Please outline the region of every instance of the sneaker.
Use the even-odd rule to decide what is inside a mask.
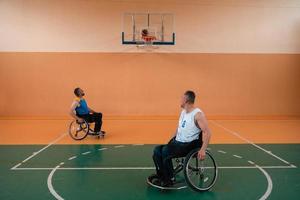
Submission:
[[[165,181],[161,181],[161,186],[164,187],[170,187],[174,185],[174,182],[171,180],[167,180]]]
[[[99,135],[99,132],[89,131],[89,134],[92,135]]]
[[[149,181],[151,181],[153,179],[159,179],[160,178],[157,174],[153,174],[148,177]]]
[[[95,131],[90,131],[90,133],[96,135],[101,135],[99,136],[104,135],[105,135],[106,132],[105,131],[93,132]]]
[[[160,177],[156,174],[152,174],[154,175],[150,175],[148,178],[149,182],[150,182],[155,185],[160,186],[161,186],[161,181]]]
[[[173,177],[170,179],[173,184],[177,183],[176,182],[176,179],[177,178]]]

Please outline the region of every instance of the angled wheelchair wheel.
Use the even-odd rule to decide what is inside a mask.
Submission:
[[[185,160],[184,167],[184,175],[187,183],[193,190],[201,192],[202,191],[206,191],[212,188],[214,185],[217,179],[218,171],[216,163],[213,157],[210,152],[206,151],[206,157],[203,161],[198,158],[198,153],[199,149],[193,149],[187,156]]]
[[[86,121],[80,122],[76,121],[78,120],[73,120],[75,121],[72,121],[69,127],[69,133],[71,137],[75,140],[81,140],[83,139],[88,135],[89,131],[89,125]]]

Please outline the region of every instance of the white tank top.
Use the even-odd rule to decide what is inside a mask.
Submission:
[[[202,112],[199,108],[195,108],[192,112],[188,113],[186,113],[186,110],[182,110],[179,120],[179,122],[176,137],[176,141],[183,142],[190,142],[194,140],[199,139],[199,134],[201,131],[202,130],[198,128],[195,123],[195,116],[198,112]]]

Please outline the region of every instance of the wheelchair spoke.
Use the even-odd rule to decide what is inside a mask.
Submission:
[[[195,171],[193,167],[189,166],[189,169],[191,170],[188,171],[189,175],[192,175],[194,171]]]
[[[72,121],[74,122],[71,122],[69,129],[69,133],[72,138],[76,140],[80,140],[86,137],[88,133],[89,127],[88,123],[84,122],[80,122],[80,123],[76,121]]]
[[[214,184],[216,179],[217,173],[217,169],[214,161],[211,155],[207,152],[207,156],[206,156],[205,160],[199,160],[197,154],[198,153],[195,149],[195,151],[190,153],[188,158],[186,158],[185,167],[185,174],[187,183],[194,189],[198,191],[205,191],[211,188]]]
[[[196,167],[197,170],[198,168],[198,159],[199,158],[195,157]]]

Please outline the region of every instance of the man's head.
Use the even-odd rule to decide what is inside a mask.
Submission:
[[[142,36],[148,36],[149,33],[147,29],[143,29],[141,32]]]
[[[182,108],[186,108],[188,106],[193,106],[193,105],[195,101],[196,96],[194,92],[189,90],[185,92],[182,98],[181,105]]]
[[[74,89],[74,94],[78,97],[80,98],[84,96],[85,95],[84,91],[80,88],[79,87]]]

